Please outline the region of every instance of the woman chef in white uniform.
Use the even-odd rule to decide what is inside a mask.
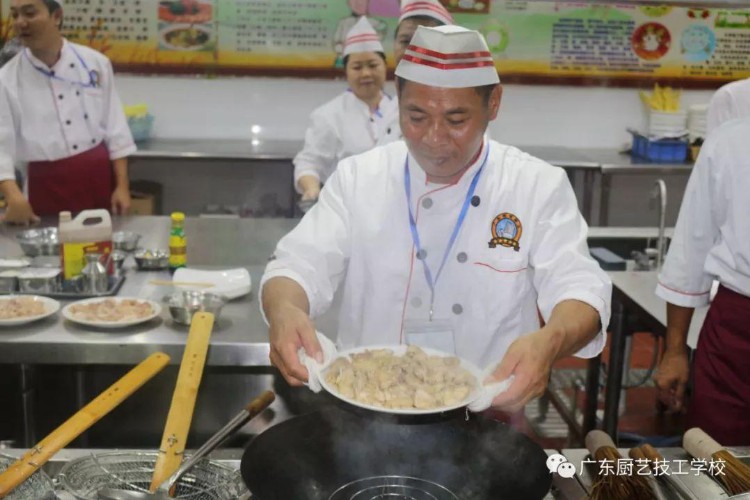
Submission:
[[[587,252],[587,229],[564,171],[513,148],[485,138],[486,127],[497,116],[502,92],[492,57],[481,34],[457,26],[419,27],[397,70],[402,140],[344,160],[321,192],[320,201],[278,245],[261,281],[261,304],[270,326],[271,360],[290,384],[298,385],[309,378],[296,353],[300,347],[320,361],[321,353],[312,319],[330,307],[335,291],[343,280],[343,302],[340,309],[337,342],[340,348],[378,344],[416,343],[450,351],[483,367],[495,367],[493,377],[500,381],[515,375],[509,390],[494,398],[493,406],[512,413],[545,390],[552,364],[559,358],[575,354],[582,357],[596,356],[603,348],[610,314],[611,282]],[[537,306],[546,324],[540,329]]]
[[[411,41],[414,34],[419,26],[425,26],[432,27],[453,24],[453,18],[444,6],[437,0],[402,0],[399,21],[396,29],[394,43],[394,54],[396,66],[399,63]]]
[[[361,153],[379,145],[386,144],[399,138],[397,100],[383,91],[386,75],[386,67],[384,49],[377,34],[366,18],[362,17],[348,33],[344,50],[345,71],[349,89],[340,95],[315,110],[311,116],[311,123],[306,133],[304,146],[294,159],[294,183],[304,202],[317,200],[322,183],[326,182],[340,160],[352,155]]]
[[[63,14],[61,4],[53,0],[12,0],[10,11],[15,31],[25,48],[0,70],[0,190],[9,204],[4,219],[9,222],[26,223],[36,220],[38,215],[52,215],[64,210],[75,212],[92,208],[108,208],[116,213],[128,211],[130,200],[127,167],[127,158],[136,148],[115,89],[111,63],[104,55],[89,48],[71,43],[61,36],[60,29]],[[16,183],[13,165],[17,162],[28,162],[28,202]]]

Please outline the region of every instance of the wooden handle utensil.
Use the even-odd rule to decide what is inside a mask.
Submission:
[[[151,355],[76,413],[25,454],[0,475],[0,498],[3,498],[40,468],[58,451],[63,448],[107,414],[163,369],[168,363],[170,359],[166,354],[158,352]]]
[[[181,464],[192,419],[198,391],[202,377],[209,346],[211,333],[214,321],[214,314],[198,311],[193,317],[179,372],[158,455],[150,487],[152,493],[178,469]]]
[[[586,435],[585,444],[598,466],[606,460],[614,470],[604,473],[600,472],[595,478],[590,491],[590,500],[628,500],[636,498],[640,500],[659,500],[646,479],[642,476],[633,474],[629,475],[616,474],[618,461],[623,458],[619,453],[609,435],[599,430],[593,430]]]
[[[743,493],[750,492],[750,466],[745,464],[699,428],[691,428],[683,435],[683,447],[691,456],[711,462],[723,462],[723,469],[721,474],[713,475],[724,487],[730,495],[737,495]]]

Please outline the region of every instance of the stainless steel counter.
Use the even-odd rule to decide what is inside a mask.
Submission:
[[[228,160],[269,160],[290,161],[302,148],[303,140],[264,140],[218,139],[214,140],[204,139],[153,139],[148,141],[137,143],[138,151],[132,155],[132,158],[158,158]]]

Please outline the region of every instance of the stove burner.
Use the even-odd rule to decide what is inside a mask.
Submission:
[[[354,481],[343,486],[333,493],[329,500],[458,500],[457,496],[443,486],[427,480],[402,476],[377,476]]]

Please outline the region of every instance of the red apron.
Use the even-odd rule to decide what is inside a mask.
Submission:
[[[722,445],[750,445],[750,298],[722,286],[712,302],[701,331],[694,361],[694,390],[688,412],[688,425],[700,427]]]
[[[114,176],[108,149],[103,142],[94,148],[71,157],[55,161],[30,162],[28,166],[28,192],[30,205],[37,215],[56,215],[61,211],[79,212],[86,209],[111,209],[111,197],[114,186]]]

